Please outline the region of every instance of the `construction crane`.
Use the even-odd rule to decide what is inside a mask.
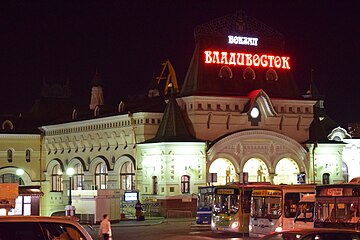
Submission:
[[[166,60],[165,62],[161,64],[163,67],[160,76],[155,78],[156,83],[160,88],[160,83],[162,80],[166,80],[165,85],[163,90],[163,94],[166,96],[168,93],[168,89],[171,88],[173,89],[173,93],[176,94],[179,92],[175,70],[170,62],[170,60]]]

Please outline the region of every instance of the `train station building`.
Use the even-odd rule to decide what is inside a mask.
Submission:
[[[148,214],[167,216],[190,213],[195,209],[198,186],[220,185],[232,182],[270,182],[276,184],[299,184],[310,183],[321,184],[346,182],[359,175],[360,142],[326,115],[323,97],[310,79],[301,79],[309,84],[309,92],[299,94],[291,66],[298,60],[286,53],[285,36],[242,11],[239,11],[196,26],[194,30],[194,50],[185,79],[178,84],[174,68],[169,61],[163,64],[165,74],[154,80],[153,86],[141,97],[119,99],[118,106],[107,106],[104,102],[103,84],[106,80],[97,71],[91,83],[90,103],[87,109],[76,109],[69,99],[69,85],[52,88],[44,84],[42,97],[27,114],[1,116],[0,152],[2,156],[0,174],[3,183],[22,180],[21,185],[34,187],[42,192],[28,193],[34,200],[39,215],[53,215],[62,214],[67,205],[74,205],[76,214],[99,222],[104,212],[108,212],[111,220],[117,220],[133,212],[134,199],[140,198],[147,208]],[[15,174],[17,169],[23,169],[24,173],[20,176]],[[70,167],[75,171],[70,175],[65,174]]]

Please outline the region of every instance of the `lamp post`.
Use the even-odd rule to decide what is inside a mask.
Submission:
[[[72,216],[74,215],[74,211],[75,209],[72,205],[72,176],[73,176],[75,172],[74,168],[69,167],[68,169],[67,167],[66,173],[69,177],[69,197],[68,206],[66,208],[66,215],[68,216]]]

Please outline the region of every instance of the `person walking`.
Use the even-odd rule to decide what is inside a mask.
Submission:
[[[104,214],[103,217],[103,219],[100,224],[99,231],[99,236],[103,238],[103,240],[105,240],[112,239],[112,235],[111,226],[109,219],[108,214]]]
[[[143,212],[142,203],[141,205],[140,201],[139,199],[135,205],[135,207],[136,213],[135,211],[137,221],[145,220],[144,219]]]

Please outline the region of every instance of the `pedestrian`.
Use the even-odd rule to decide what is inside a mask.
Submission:
[[[144,219],[143,215],[143,211],[142,204],[141,205],[140,201],[139,199],[135,205],[135,209],[136,211],[135,213],[137,222],[138,221],[144,220],[143,217]]]
[[[99,236],[103,238],[103,240],[105,240],[112,239],[112,235],[111,226],[109,219],[108,214],[104,214],[103,217],[103,219],[100,224],[99,231]]]

